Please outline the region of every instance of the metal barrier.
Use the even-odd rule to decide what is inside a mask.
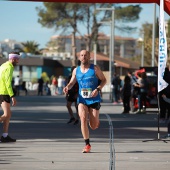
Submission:
[[[115,170],[115,153],[114,142],[113,131],[113,127],[111,119],[109,115],[107,114],[105,114],[108,120],[109,124],[109,129],[110,143],[110,159],[109,166],[109,170]]]

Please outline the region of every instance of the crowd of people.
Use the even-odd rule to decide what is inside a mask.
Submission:
[[[112,81],[113,97],[113,104],[123,103],[123,112],[121,113],[125,114],[130,112],[139,113],[145,113],[147,105],[146,103],[147,101],[147,97],[149,86],[149,82],[147,78],[147,75],[145,71],[139,72],[141,71],[136,71],[136,73],[128,72],[125,76],[123,80],[121,80],[120,76],[115,73]],[[136,99],[138,102],[138,109],[136,110],[135,111],[134,106]]]

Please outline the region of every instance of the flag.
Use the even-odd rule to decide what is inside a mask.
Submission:
[[[158,64],[158,92],[159,92],[168,86],[168,85],[163,79],[164,74],[167,60],[167,45],[166,34],[164,18],[164,0],[160,0],[160,7],[159,24],[159,47]]]

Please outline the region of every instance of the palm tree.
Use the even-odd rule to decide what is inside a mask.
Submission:
[[[36,54],[40,54],[38,47],[39,47],[39,44],[34,41],[28,41],[24,43],[23,41],[22,45],[24,46],[23,51],[27,53]]]

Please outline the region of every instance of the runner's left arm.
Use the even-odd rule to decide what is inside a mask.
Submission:
[[[106,83],[107,82],[105,77],[99,66],[95,66],[95,71],[97,77],[99,77],[97,78],[101,80],[100,84],[95,88],[99,88],[101,91],[102,89]]]

